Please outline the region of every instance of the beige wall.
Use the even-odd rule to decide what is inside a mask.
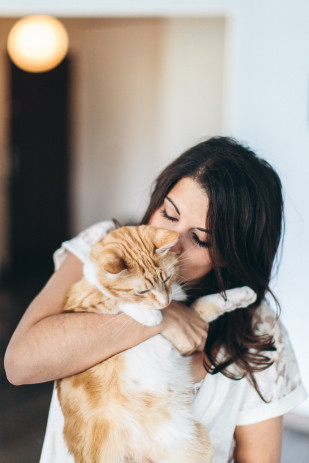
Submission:
[[[101,218],[116,216],[121,220],[136,219],[144,208],[148,198],[149,186],[155,174],[180,152],[203,137],[220,133],[222,129],[222,100],[224,45],[224,29],[225,23],[223,19],[129,19],[82,21],[65,21],[71,34],[72,54],[74,58],[74,117],[73,128],[74,174],[72,179],[74,216],[73,230],[76,231]]]
[[[225,22],[223,18],[197,19],[62,19],[70,35],[70,54],[72,63],[70,92],[72,104],[71,119],[71,146],[72,158],[70,174],[71,180],[72,234],[94,222],[105,218],[116,217],[121,221],[138,219],[147,204],[151,182],[159,171],[180,152],[206,136],[222,133],[222,102]],[[1,180],[7,177],[7,122],[8,104],[0,104],[0,156]],[[0,207],[1,233],[1,249],[0,262],[4,260],[8,240],[7,207],[6,188],[2,188]],[[0,41],[1,69],[5,71],[5,44],[8,31],[14,21],[9,19],[0,19]],[[0,85],[0,101],[7,101],[8,85],[4,74],[1,70]]]

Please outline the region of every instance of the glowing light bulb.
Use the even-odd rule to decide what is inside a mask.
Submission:
[[[21,19],[13,26],[8,36],[7,49],[10,57],[14,64],[25,71],[36,73],[47,71],[55,67],[63,60],[67,53],[69,43],[67,31],[60,21],[51,16],[41,15],[33,15]]]

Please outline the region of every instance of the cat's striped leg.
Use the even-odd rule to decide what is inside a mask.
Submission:
[[[235,288],[226,291],[226,298],[224,298],[223,294],[219,293],[204,296],[196,300],[192,305],[192,307],[205,321],[210,322],[214,320],[224,313],[232,311],[238,308],[243,308],[252,304],[256,299],[256,293],[251,288],[244,286],[245,287]]]

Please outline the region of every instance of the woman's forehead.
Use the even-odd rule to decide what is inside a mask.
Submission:
[[[198,224],[195,227],[204,227],[206,222],[209,203],[207,194],[196,181],[189,177],[184,177],[175,184],[166,197],[166,201],[170,204],[171,208],[174,208],[176,213],[179,213],[180,217],[184,215],[193,219],[197,220]]]

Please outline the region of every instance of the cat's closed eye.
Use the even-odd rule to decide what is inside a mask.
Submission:
[[[153,288],[149,288],[151,289],[147,289],[140,291],[135,291],[135,294],[138,295],[143,295],[148,293],[152,291]],[[163,282],[164,284],[168,282],[172,276],[172,274],[168,275],[166,279]]]
[[[151,289],[145,289],[147,290],[140,291],[136,291],[134,292],[138,295],[142,295],[147,293],[151,291]]]

